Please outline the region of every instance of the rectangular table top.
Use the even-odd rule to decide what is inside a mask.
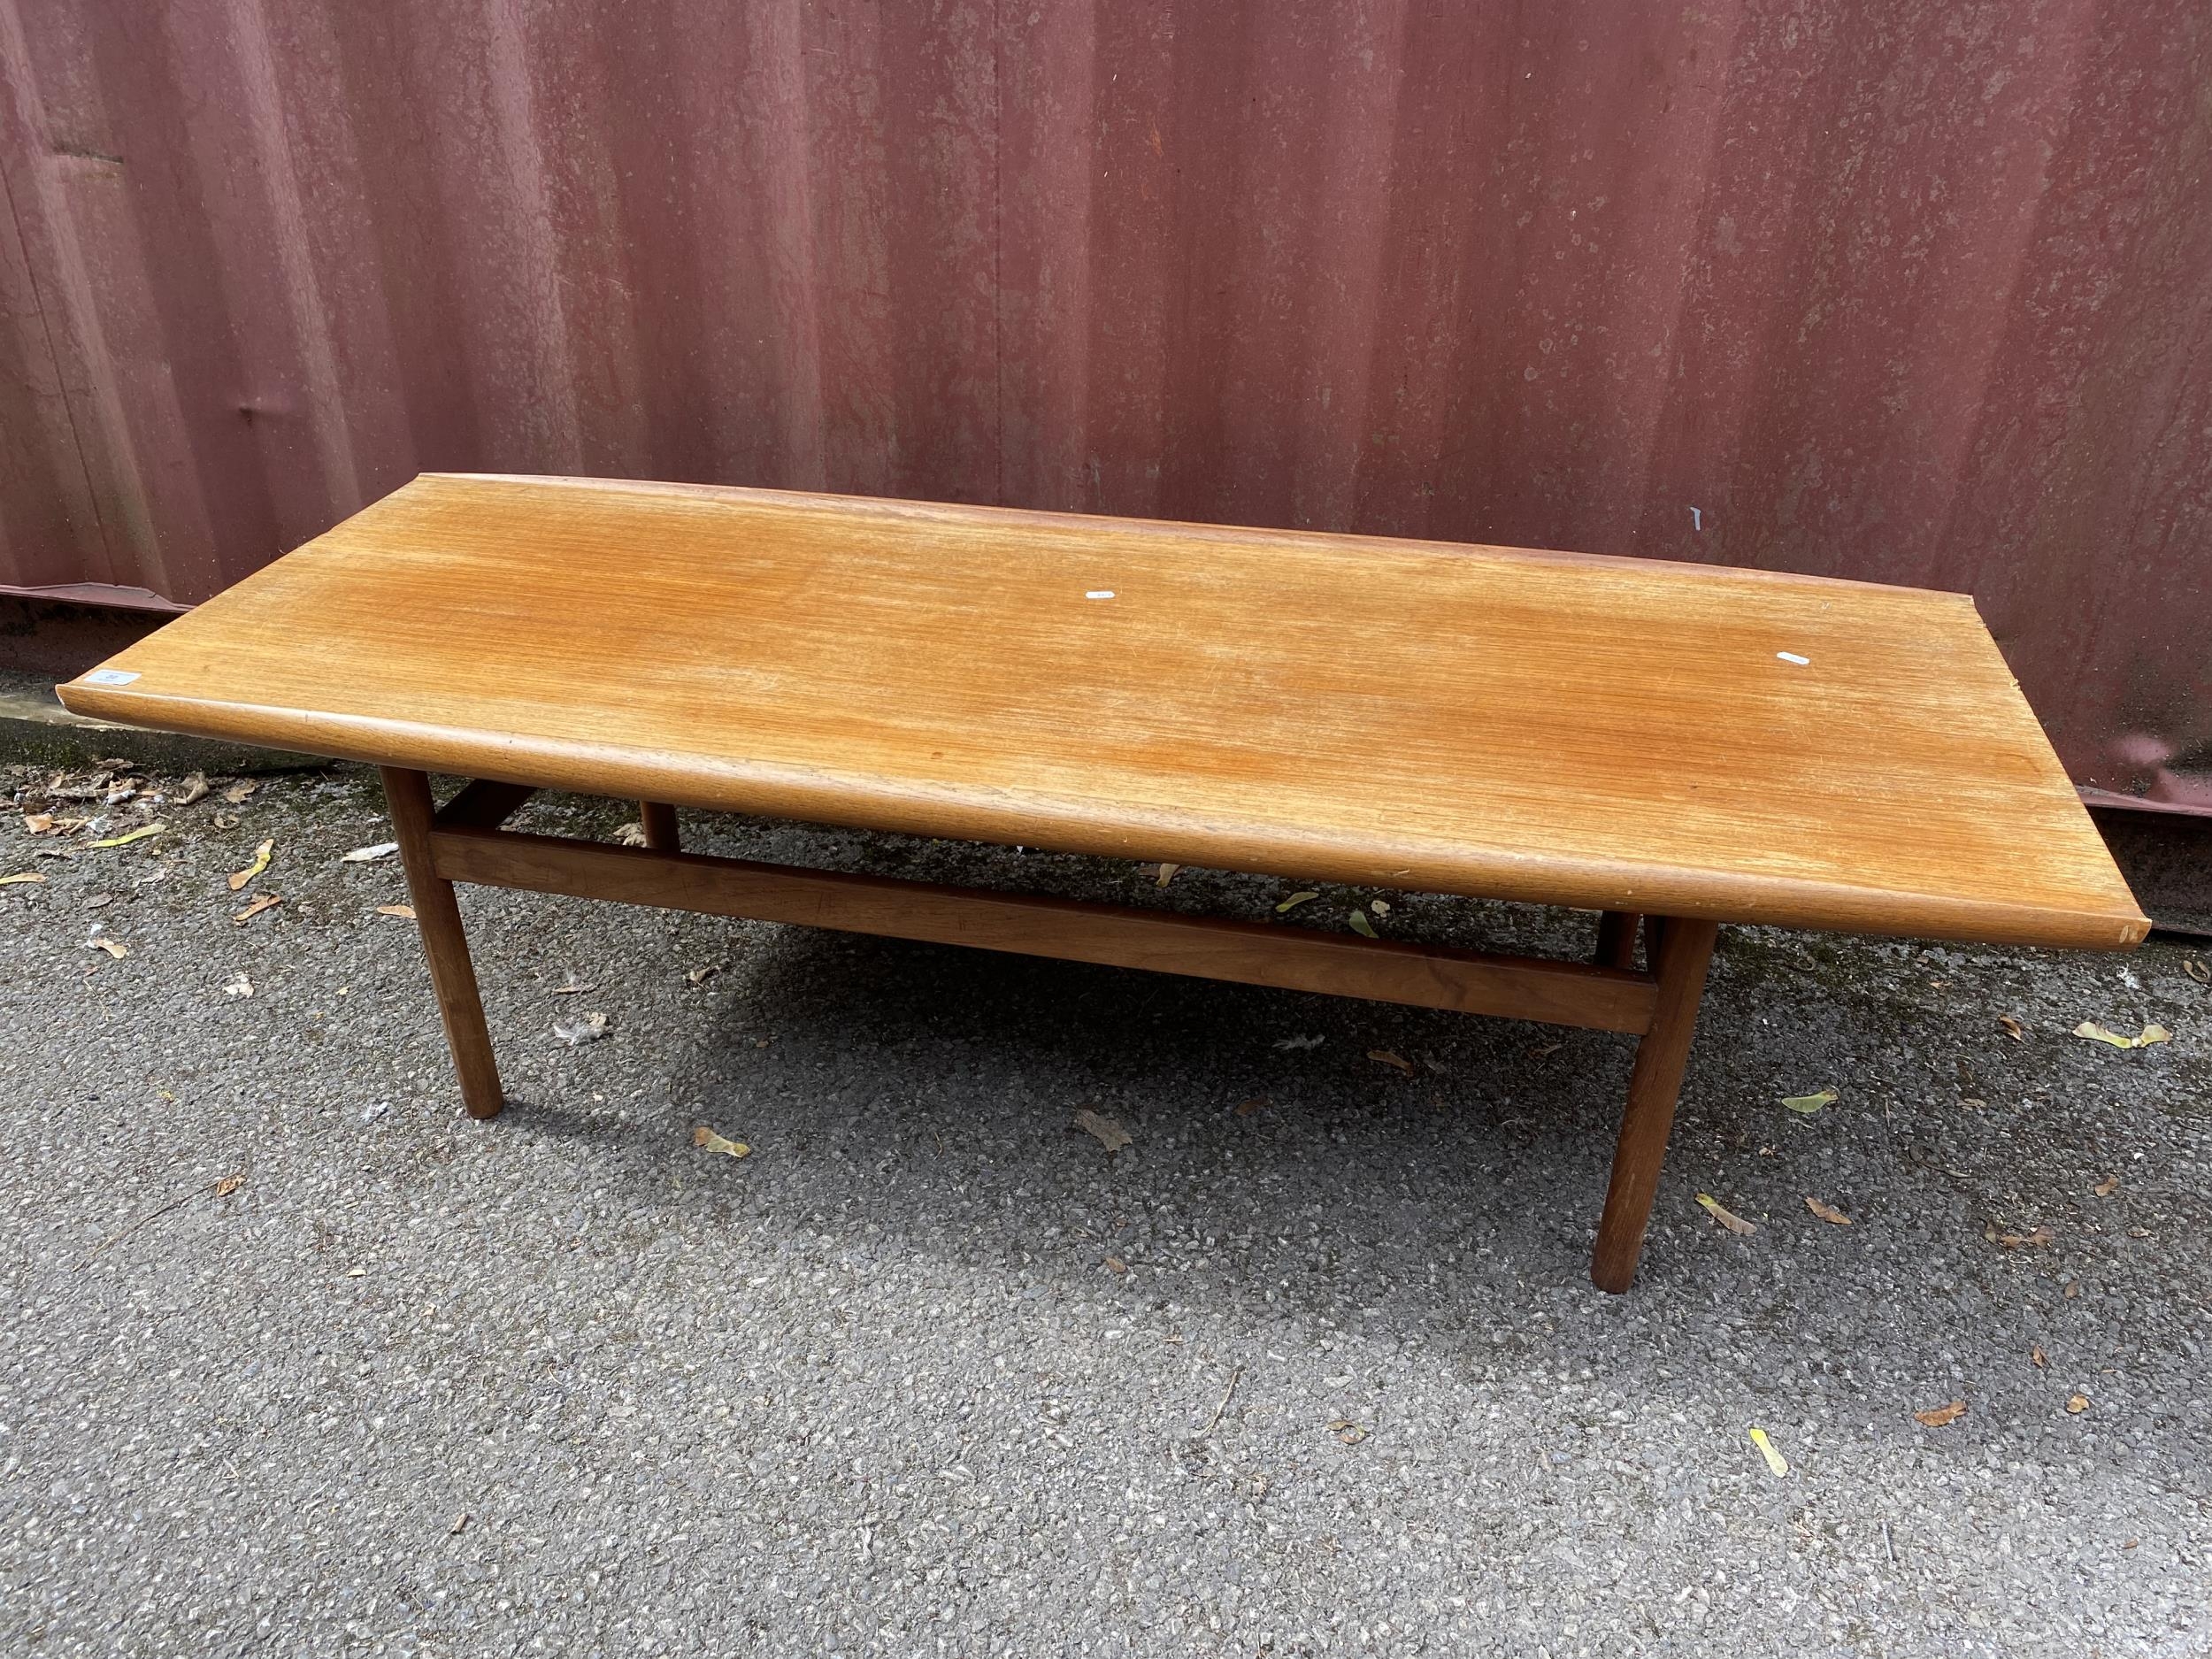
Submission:
[[[61,688],[69,708],[108,719],[389,764],[716,809],[1376,886],[1805,926],[2024,943],[2124,948],[2148,927],[1967,596],[1781,574],[1592,556],[669,484],[428,473]]]

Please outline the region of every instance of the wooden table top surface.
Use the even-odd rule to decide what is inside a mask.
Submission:
[[[869,827],[1399,888],[1828,928],[2033,944],[2126,947],[2147,926],[1975,610],[1963,595],[1655,561],[690,486],[426,474],[61,688],[70,709],[134,724],[424,770]]]

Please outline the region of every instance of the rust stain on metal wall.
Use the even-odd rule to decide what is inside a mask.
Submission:
[[[2212,811],[2212,15],[2189,0],[2036,0],[1494,8],[1308,0],[1029,6],[686,0],[0,1],[0,584],[117,584],[197,601],[425,467],[634,474],[1487,541],[1750,565],[1971,589],[2079,783],[2116,795]]]

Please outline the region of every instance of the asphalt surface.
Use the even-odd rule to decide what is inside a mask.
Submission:
[[[97,826],[33,837],[0,823],[0,869],[48,878],[0,888],[0,1256],[11,1315],[0,1361],[0,1651],[9,1654],[2199,1655],[2212,1651],[2211,998],[2184,942],[2103,958],[1726,930],[1638,1287],[1617,1299],[1594,1291],[1586,1267],[1632,1047],[1624,1038],[533,896],[464,893],[512,1107],[492,1125],[460,1117],[416,940],[396,861],[339,862],[388,834],[372,782],[351,771],[268,781],[243,803],[57,802]],[[695,818],[695,844],[766,856],[1268,917],[1288,883],[962,847]],[[1591,918],[1394,896],[1385,933],[1582,949]],[[613,835],[619,806],[553,799],[529,821]],[[1360,894],[1328,889],[1283,923],[1340,927]],[[2125,1051],[2068,1034],[2083,1019],[2173,1041]],[[1118,1154],[1069,1124],[1087,1106],[1128,1132]],[[268,839],[273,864],[235,894],[226,881]],[[16,773],[19,810],[45,810],[44,774]],[[1726,1233],[1694,1201],[1704,1192],[1757,1229]],[[701,1125],[751,1146],[742,1160],[694,1144]],[[595,1012],[607,1035],[572,1047],[554,1033]],[[120,848],[87,845],[152,818],[165,831]],[[1778,1102],[1833,1088],[1812,1116]]]

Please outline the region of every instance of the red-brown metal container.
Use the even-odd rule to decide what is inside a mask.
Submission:
[[[1735,563],[1972,590],[2078,783],[2148,805],[2212,812],[2212,12],[2193,0],[1711,4],[1051,4],[655,0],[0,0],[0,584],[196,602],[426,467],[634,474],[1402,534]]]

